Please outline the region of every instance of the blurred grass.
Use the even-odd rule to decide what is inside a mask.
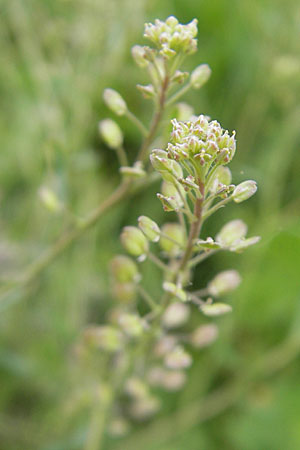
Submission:
[[[206,61],[213,68],[213,77],[201,92],[187,96],[197,112],[203,112],[219,120],[225,128],[237,130],[238,150],[233,166],[234,181],[252,177],[260,183],[257,196],[247,203],[218,214],[204,230],[211,235],[228,219],[240,217],[248,222],[251,234],[262,234],[262,243],[241,256],[223,255],[210,260],[196,275],[196,285],[200,286],[221,268],[239,268],[245,281],[230,300],[235,307],[232,316],[220,320],[220,339],[213,347],[197,355],[186,389],[177,397],[167,396],[161,416],[154,421],[160,431],[143,439],[144,427],[137,426],[126,445],[110,439],[107,448],[138,449],[139,435],[144,449],[179,450],[214,449],[237,450],[294,450],[300,447],[299,419],[300,415],[298,333],[292,341],[292,357],[282,369],[245,382],[242,391],[231,405],[215,418],[200,425],[192,414],[194,401],[200,406],[207,393],[231,382],[238,383],[251,369],[256,359],[261,358],[299,328],[300,256],[299,193],[300,99],[300,8],[297,0],[278,1],[256,0],[249,2],[214,0],[210,2],[187,0],[144,1],[60,0],[2,0],[0,7],[0,90],[2,105],[0,116],[1,233],[0,250],[1,280],[13,276],[40,254],[70,222],[69,214],[52,215],[42,208],[38,199],[38,189],[45,184],[51,186],[74,214],[83,215],[107,196],[117,181],[117,165],[114,155],[102,147],[97,136],[97,121],[108,114],[101,101],[101,91],[108,86],[119,89],[132,109],[144,120],[149,114],[134,86],[142,77],[130,59],[130,45],[142,42],[143,22],[174,14],[184,23],[197,16],[199,23],[199,52],[188,63],[189,68]],[[112,255],[120,249],[118,237],[121,226],[134,223],[139,213],[150,214],[159,221],[163,215],[154,195],[155,187],[135,198],[128,209],[126,202],[114,210],[51,266],[18,304],[1,314],[0,345],[0,448],[6,450],[64,450],[81,448],[88,416],[84,399],[73,398],[78,389],[78,373],[72,358],[72,347],[84,323],[101,319],[110,303],[106,265]],[[126,137],[125,144],[132,158],[140,138],[129,123],[121,121]],[[180,417],[181,411],[191,411],[187,421]],[[285,364],[284,356],[288,351],[273,364]],[[163,434],[169,426],[174,436]],[[146,276],[154,283],[152,271]],[[174,423],[173,410],[179,417]]]

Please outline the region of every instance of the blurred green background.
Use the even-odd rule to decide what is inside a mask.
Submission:
[[[144,75],[131,61],[130,48],[135,43],[143,44],[143,23],[173,14],[184,24],[196,17],[199,22],[199,52],[187,61],[188,70],[205,61],[214,71],[209,82],[200,92],[188,94],[186,98],[198,113],[205,113],[218,120],[227,129],[237,131],[238,149],[232,168],[235,183],[248,177],[257,180],[260,191],[250,201],[218,213],[208,224],[210,236],[228,219],[241,218],[248,222],[250,235],[261,234],[262,242],[242,255],[223,254],[208,261],[196,274],[196,286],[200,286],[220,269],[234,268],[240,270],[243,280],[241,287],[228,300],[234,307],[232,315],[218,319],[220,337],[214,345],[196,355],[186,388],[178,395],[166,394],[162,412],[150,424],[136,426],[126,440],[107,439],[107,449],[182,450],[295,450],[300,448],[300,275],[299,171],[300,167],[300,6],[298,0],[210,0],[111,0],[2,0],[0,4],[0,85],[1,105],[0,130],[1,142],[0,165],[0,266],[2,282],[22,273],[23,268],[36,259],[72,221],[72,213],[82,217],[109,194],[118,182],[117,162],[114,153],[103,147],[97,133],[98,120],[110,115],[102,101],[102,91],[107,86],[120,91],[133,111],[145,121],[149,119],[149,108],[135,88],[136,83],[144,83]],[[111,302],[107,269],[108,261],[120,248],[118,235],[123,224],[134,224],[138,215],[148,214],[160,223],[164,215],[154,194],[158,187],[153,186],[130,201],[115,208],[52,264],[19,300],[8,308],[0,308],[0,450],[56,450],[81,449],[89,416],[84,398],[79,400],[80,379],[71,353],[81,329],[89,322],[101,321]],[[38,192],[42,185],[50,186],[68,207],[68,212],[53,215],[41,205]],[[133,126],[122,118],[120,122],[126,135],[125,144],[131,159],[140,145],[139,136]],[[195,315],[194,324],[204,319]],[[220,388],[220,395],[208,396]]]

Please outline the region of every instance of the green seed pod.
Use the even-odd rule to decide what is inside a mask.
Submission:
[[[129,314],[122,314],[119,318],[119,324],[125,334],[133,338],[141,336],[141,335],[144,331],[144,327],[141,318],[136,314],[131,314],[127,313]]]
[[[84,339],[86,343],[92,347],[96,347],[109,352],[115,352],[121,349],[123,345],[123,337],[119,330],[111,326],[104,325],[102,326],[91,326],[86,329],[84,333]]]
[[[188,320],[190,315],[190,310],[189,306],[181,302],[174,302],[176,303],[171,303],[166,309],[162,317],[162,322],[165,328],[169,329],[176,328],[183,326]]]
[[[247,232],[247,225],[241,220],[237,219],[229,222],[223,226],[219,233],[218,233],[216,237],[216,241],[225,247],[229,247],[233,244],[246,236]]]
[[[127,251],[130,254],[137,257],[145,255],[148,251],[149,246],[146,238],[142,231],[136,227],[130,226],[126,226],[123,230],[121,234],[121,242],[123,246]]]
[[[42,186],[39,190],[38,194],[39,194],[40,199],[46,208],[51,212],[55,213],[59,212],[62,208],[62,205],[56,195],[55,192],[46,186]]]
[[[110,119],[106,119],[100,122],[99,123],[99,132],[102,138],[106,145],[112,149],[116,149],[121,147],[123,142],[123,135],[121,130],[117,123]]]
[[[205,324],[207,325],[202,325],[197,328],[190,334],[189,338],[189,342],[196,348],[203,348],[208,346],[214,342],[217,338],[219,333],[218,328],[215,324]]]
[[[205,304],[200,307],[200,309],[203,313],[203,314],[207,316],[212,317],[223,315],[228,313],[232,311],[232,307],[230,305],[222,303],[216,303],[212,304]]]
[[[184,290],[177,286],[175,284],[168,281],[166,281],[163,283],[163,287],[164,291],[171,293],[173,296],[177,298],[183,302],[186,302],[188,298],[186,293]]]
[[[113,278],[118,282],[123,283],[134,282],[138,282],[140,279],[140,275],[138,271],[138,267],[134,261],[128,257],[123,255],[116,255],[111,262],[110,267]]]
[[[136,300],[137,295],[137,291],[136,284],[134,283],[118,283],[114,282],[112,285],[112,294],[114,298],[120,302],[125,304],[132,303]]]
[[[167,253],[172,256],[176,256],[180,253],[181,249],[184,245],[185,240],[185,236],[183,228],[179,224],[175,223],[167,223],[162,226],[162,231],[165,235],[169,236],[172,240],[167,239],[167,238],[162,236],[160,240],[160,245],[163,251]],[[177,244],[171,240],[175,241],[179,244]]]
[[[248,199],[256,193],[257,189],[257,185],[255,181],[251,180],[248,180],[243,182],[236,186],[233,192],[232,197],[235,202],[238,203],[242,202]]]
[[[199,89],[207,82],[211,75],[211,71],[210,67],[206,64],[201,64],[192,71],[190,82],[191,86],[195,89]]]
[[[112,89],[109,88],[104,90],[103,97],[104,101],[108,108],[112,110],[117,115],[121,116],[125,114],[127,110],[127,106],[125,101],[118,92]]]
[[[165,364],[168,368],[173,369],[181,369],[190,367],[192,363],[192,359],[190,355],[184,350],[184,348],[178,345],[177,347],[176,347],[170,352],[166,355],[165,360]]]
[[[148,239],[153,242],[158,242],[160,238],[160,229],[156,222],[153,221],[153,220],[146,216],[140,216],[138,219],[138,225],[139,227],[147,238]]]
[[[241,278],[238,272],[234,270],[226,270],[228,271],[223,271],[218,274],[209,282],[208,286],[208,290],[209,294],[216,297],[227,293],[232,291],[238,287],[241,281]]]

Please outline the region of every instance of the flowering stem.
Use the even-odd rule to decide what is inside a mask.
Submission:
[[[204,196],[204,185],[199,179],[198,183],[200,191],[202,197],[195,200],[194,215],[197,219],[191,224],[188,240],[185,252],[180,263],[179,270],[182,271],[184,270],[192,254],[193,250],[193,245],[194,241],[199,235],[201,227],[202,219],[202,207]]]
[[[168,88],[169,84],[169,77],[167,73],[162,84],[158,104],[158,106],[153,118],[149,132],[145,140],[137,157],[137,161],[144,161],[147,156],[147,152],[149,147],[151,143],[154,138],[162,117],[164,111],[166,99],[166,92]]]

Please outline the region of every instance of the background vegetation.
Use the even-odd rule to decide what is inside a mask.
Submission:
[[[135,84],[143,81],[130,56],[130,46],[142,42],[143,22],[175,14],[183,24],[196,16],[199,21],[199,52],[190,59],[191,68],[205,61],[213,70],[212,78],[201,91],[187,96],[197,113],[205,113],[220,121],[225,128],[237,130],[238,150],[232,168],[235,182],[250,177],[258,181],[259,191],[251,201],[219,213],[209,224],[211,236],[228,219],[240,217],[248,223],[252,235],[261,234],[262,242],[241,256],[223,254],[208,261],[197,275],[196,283],[200,286],[219,269],[237,268],[243,276],[243,284],[229,300],[234,308],[232,315],[218,319],[220,338],[212,347],[197,354],[186,387],[180,395],[166,394],[162,413],[148,425],[138,425],[124,442],[108,438],[107,449],[185,450],[294,450],[300,447],[300,396],[299,373],[300,330],[299,279],[300,255],[299,195],[300,97],[300,8],[297,0],[206,1],[198,0],[114,0],[110,2],[102,0],[2,0],[0,8],[0,93],[2,104],[0,123],[1,148],[0,159],[0,266],[2,282],[19,274],[48,247],[72,220],[72,214],[83,215],[104,199],[118,182],[116,154],[103,147],[98,137],[97,122],[109,114],[101,101],[104,87],[112,87],[120,91],[132,109],[144,120],[148,119],[147,105],[135,88]],[[74,364],[73,348],[80,331],[86,323],[101,321],[110,303],[107,263],[115,252],[120,251],[119,232],[124,224],[135,224],[137,215],[148,214],[159,222],[163,214],[153,186],[127,203],[118,206],[57,259],[31,286],[16,297],[0,303],[0,448],[4,450],[67,450],[82,448],[88,419],[88,404],[80,397],[81,375]],[[38,192],[42,185],[51,186],[68,207],[68,212],[53,215],[41,205]],[[126,148],[132,157],[139,145],[139,136],[131,124],[122,119],[121,124],[126,133]],[[154,285],[156,272],[147,274]]]

